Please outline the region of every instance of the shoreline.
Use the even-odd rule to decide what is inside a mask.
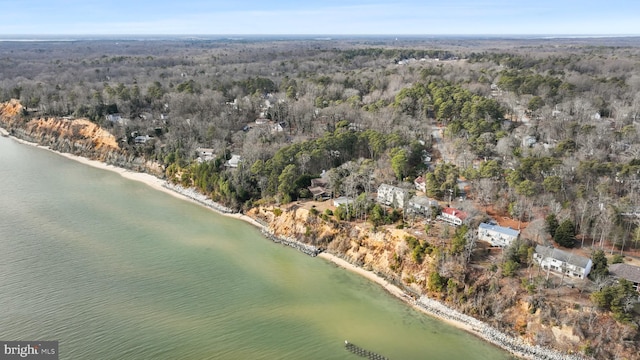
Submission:
[[[156,190],[166,193],[179,199],[188,201],[204,207],[220,215],[244,221],[259,228],[265,227],[249,216],[239,213],[231,212],[231,210],[206,198],[204,195],[197,193],[192,189],[171,184],[167,181],[150,174],[130,170],[112,165],[99,161],[68,153],[64,153],[39,144],[20,139],[12,135],[8,135],[7,137],[19,143],[48,151],[88,166],[99,169],[113,172],[118,174],[124,178],[142,183]],[[0,127],[0,132],[6,132],[5,128]]]
[[[239,212],[235,212],[228,208],[220,204],[213,201],[202,194],[197,192],[194,188],[185,188],[179,185],[172,184],[151,174],[139,172],[108,164],[103,162],[72,154],[54,150],[47,146],[41,145],[21,139],[9,134],[4,128],[0,126],[0,134],[19,143],[48,151],[66,158],[91,167],[116,173],[124,178],[142,183],[154,189],[179,199],[187,201],[201,206],[222,216],[242,221],[254,226],[259,229],[266,238],[276,243],[284,244],[287,246],[292,247],[310,256],[315,256],[319,253],[310,254],[313,250],[318,251],[313,247],[293,239],[282,238],[272,234],[266,226],[255,219]],[[299,247],[303,247],[302,251]]]
[[[453,321],[449,319],[439,316],[417,305],[416,300],[397,286],[371,271],[355,265],[336,255],[327,252],[323,252],[317,256],[339,267],[352,272],[361,276],[368,280],[373,282],[379,285],[388,292],[395,297],[409,305],[413,308],[421,312],[436,318],[439,320],[459,329],[466,331],[478,336],[477,332],[474,332],[472,327],[460,322]],[[484,341],[485,339],[480,336]]]
[[[461,313],[435,300],[422,296],[417,300],[401,289],[375,273],[353,264],[333,254],[320,251],[314,255],[344,269],[355,273],[381,286],[389,293],[413,308],[457,328],[474,335],[484,341],[498,347],[515,356],[526,359],[573,360],[587,359],[585,357],[565,354],[553,350],[527,344],[521,340],[503,333],[483,322],[467,315]],[[271,233],[265,225],[244,214],[235,212],[209,199],[193,189],[171,184],[167,181],[150,174],[133,171],[80,156],[57,151],[50,148],[9,135],[9,138],[22,144],[46,150],[82,164],[116,173],[127,179],[140,182],[146,185],[182,200],[186,200],[215,212],[219,215],[243,221],[258,228],[268,240],[299,249],[288,243],[294,243],[306,246],[310,246],[293,239],[282,239]],[[7,131],[0,126],[0,132]]]
[[[417,300],[395,285],[373,272],[357,266],[331,253],[323,252],[317,256],[344,269],[355,273],[381,286],[389,293],[414,309],[456,328],[467,332],[515,356],[525,359],[574,360],[588,359],[584,357],[560,353],[558,351],[528,344],[522,340],[506,334],[477,319],[459,312],[440,302],[423,295]]]

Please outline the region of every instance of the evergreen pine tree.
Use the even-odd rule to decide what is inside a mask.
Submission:
[[[559,224],[557,220],[556,215],[552,213],[548,215],[545,219],[546,225],[546,229],[553,239],[554,237],[555,239],[555,234]]]
[[[601,279],[608,275],[608,264],[603,250],[594,250],[591,255],[592,264],[592,268],[589,275],[592,279]]]
[[[568,219],[562,222],[557,228],[554,235],[554,241],[558,244],[564,247],[570,248],[574,247],[575,243],[575,228],[573,222]]]

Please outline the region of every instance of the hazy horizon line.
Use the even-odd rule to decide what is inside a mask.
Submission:
[[[636,34],[566,34],[536,33],[526,34],[522,33],[510,34],[396,34],[389,33],[382,34],[297,34],[293,33],[285,34],[169,34],[45,34],[28,34],[0,34],[0,41],[30,41],[51,40],[66,41],[98,39],[103,40],[171,40],[175,39],[206,40],[218,39],[231,40],[240,40],[260,38],[279,38],[277,37],[323,40],[358,38],[422,39],[427,38],[431,39],[444,38],[463,38],[467,39],[490,38],[502,39],[506,38],[529,39],[578,39],[601,38],[621,38],[640,37],[640,33]]]

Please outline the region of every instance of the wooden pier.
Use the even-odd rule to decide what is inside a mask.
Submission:
[[[357,345],[350,343],[349,342],[345,340],[345,348],[349,351],[361,357],[367,358],[371,360],[389,360],[389,359],[381,355],[367,350],[359,347]]]

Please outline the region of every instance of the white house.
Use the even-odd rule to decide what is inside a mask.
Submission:
[[[425,196],[413,196],[408,202],[408,211],[412,213],[419,214],[426,216],[430,216],[435,209],[439,209],[439,203],[435,200],[429,198]]]
[[[124,118],[119,114],[109,114],[105,116],[106,120],[114,124],[122,125],[126,125],[128,122],[128,120]]]
[[[345,196],[341,196],[333,200],[333,205],[336,207],[340,207],[338,206],[343,205],[347,206],[354,203],[354,200],[351,198]]]
[[[226,166],[233,168],[237,168],[242,160],[240,155],[234,154],[232,154],[230,159],[226,162]]]
[[[139,135],[141,136],[136,136],[134,140],[135,144],[146,144],[149,140],[154,139],[148,135],[143,135],[145,136]]]
[[[197,156],[196,160],[200,163],[213,160],[215,158],[214,153],[214,149],[208,148],[197,148],[195,151],[197,155]]]
[[[592,265],[591,259],[565,251],[545,246],[537,245],[534,253],[533,258],[544,269],[558,273],[563,273],[569,276],[583,279],[587,277],[591,269]]]
[[[393,207],[398,208],[404,209],[407,203],[409,198],[409,194],[408,190],[385,184],[383,184],[378,188],[377,197],[377,201],[382,204]]]
[[[414,185],[416,189],[416,190],[424,192],[426,192],[426,182],[423,176],[418,176],[414,181]]]
[[[196,148],[196,150],[195,150],[198,156],[200,157],[207,158],[205,157],[213,158],[214,154],[214,149],[210,148]]]
[[[438,219],[455,226],[461,226],[468,215],[464,212],[453,208],[448,207],[443,209],[441,213],[437,218]]]
[[[485,223],[481,223],[478,228],[478,239],[484,241],[489,242],[492,246],[505,247],[509,246],[511,243],[517,239],[519,235],[519,231],[506,227]]]
[[[272,133],[276,133],[283,132],[287,126],[287,123],[285,122],[279,122],[277,123],[272,125],[271,130]]]

